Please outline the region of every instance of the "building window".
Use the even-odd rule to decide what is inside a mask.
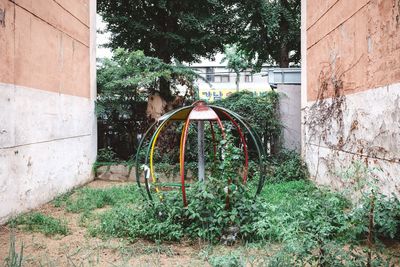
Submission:
[[[228,75],[215,75],[214,78],[214,82],[219,83],[229,83],[230,81],[230,76]]]
[[[207,67],[206,70],[206,80],[209,82],[214,82],[214,68],[212,67]]]
[[[248,83],[252,83],[253,81],[253,75],[251,74],[245,74],[245,82]]]

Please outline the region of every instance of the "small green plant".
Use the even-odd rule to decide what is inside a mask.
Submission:
[[[246,266],[245,263],[245,262],[239,254],[240,253],[233,253],[235,252],[220,256],[211,256],[208,261],[212,267],[237,267]]]
[[[42,233],[48,236],[59,234],[62,235],[67,235],[69,232],[66,222],[56,218],[37,212],[32,212],[27,214],[22,215],[14,219],[10,223],[10,225],[15,226],[19,226],[22,230]]]
[[[16,250],[16,244],[15,233],[13,232],[11,232],[10,237],[9,248],[9,252],[4,262],[4,266],[7,267],[20,267],[22,266],[23,258],[23,253],[24,245],[22,242],[21,245],[19,253]]]
[[[76,190],[70,190],[72,191],[68,191],[68,192],[58,196],[51,202],[54,206],[55,207],[61,207],[65,205],[65,204],[71,196],[75,191]]]
[[[98,150],[97,158],[97,162],[116,162],[117,160],[117,156],[115,152],[113,151],[111,147],[107,147]]]

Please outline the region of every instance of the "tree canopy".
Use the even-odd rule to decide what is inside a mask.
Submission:
[[[210,57],[217,52],[223,51],[224,45],[237,43],[240,50],[244,51],[249,59],[257,59],[259,64],[267,62],[285,67],[292,63],[297,63],[300,59],[300,0],[198,0],[194,1],[170,0],[98,0],[98,11],[107,24],[107,30],[112,33],[109,46],[114,49],[121,47],[131,51],[142,50],[148,56],[158,57],[168,64],[173,59],[186,62],[193,62],[198,61],[200,57]]]
[[[301,0],[254,0],[250,1],[244,0],[239,0],[237,5],[239,14],[238,18],[240,21],[240,29],[237,42],[239,49],[245,52],[249,58],[256,59],[260,65],[265,62],[277,64],[281,67],[288,67],[290,63],[298,63],[300,59],[300,45],[301,33],[300,29],[301,19]]]
[[[173,59],[183,62],[196,62],[201,57],[208,57],[223,49],[223,45],[232,41],[233,34],[236,30],[234,20],[236,12],[232,5],[227,5],[227,0],[198,0],[194,1],[170,0],[98,0],[98,11],[107,24],[107,28],[112,34],[109,46],[114,49],[120,47],[125,48],[131,51],[142,50],[148,56],[158,57],[168,64]]]
[[[103,135],[99,134],[99,139],[103,139],[112,140],[103,143],[111,142],[114,149],[121,158],[128,158],[136,150],[137,134],[143,132],[149,125],[146,116],[146,104],[148,95],[159,90],[159,84],[161,79],[167,80],[170,84],[172,90],[177,92],[186,88],[186,98],[190,99],[194,94],[195,87],[193,83],[197,76],[195,72],[188,68],[181,65],[167,64],[157,58],[145,56],[142,51],[129,52],[123,49],[118,49],[114,51],[113,59],[103,59],[98,66],[97,75],[97,88],[98,94],[96,104],[96,112],[98,116],[99,127],[102,126]]]

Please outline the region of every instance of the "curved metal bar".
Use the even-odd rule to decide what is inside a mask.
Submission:
[[[158,123],[157,121],[150,126],[141,139],[138,146],[136,156],[135,164],[136,168],[135,172],[136,176],[136,181],[138,185],[139,189],[141,189],[140,178],[140,174],[139,157],[142,146],[147,137],[151,131]],[[147,183],[147,180],[145,176],[145,183]],[[142,193],[143,197],[144,195],[142,192],[142,190],[139,191]],[[147,189],[147,184],[146,187]],[[150,197],[151,199],[151,196]]]
[[[182,140],[180,150],[180,165],[181,185],[182,196],[184,207],[187,207],[186,190],[185,186],[184,173],[184,166],[185,150],[186,142],[190,120],[190,116],[188,116],[185,123],[184,129],[182,133]]]
[[[146,157],[146,164],[149,157],[150,155],[150,177],[154,183],[156,182],[156,178],[154,174],[153,156],[154,152],[155,145],[159,135],[163,128],[169,121],[171,117],[180,112],[187,109],[194,108],[191,106],[187,107],[184,107],[179,109],[174,112],[173,112],[166,118],[164,120],[158,127],[156,131],[153,135],[150,143]],[[156,185],[156,191],[159,192],[159,189]],[[190,114],[190,113],[191,112],[187,113]]]
[[[225,134],[224,129],[222,122],[218,116],[217,121],[218,125],[220,126],[221,132],[223,139],[225,138]]]
[[[164,127],[164,126],[168,124],[168,122],[166,119],[165,123],[161,124],[158,128],[153,141],[150,147],[150,159],[149,163],[150,167],[150,176],[152,180],[153,183],[156,183],[156,179],[154,175],[154,168],[153,161],[155,145],[157,141],[159,135]],[[159,191],[159,190],[158,186],[155,186],[157,194]]]
[[[264,169],[263,158],[265,155],[265,151],[260,139],[258,135],[251,126],[249,126],[245,119],[238,114],[232,111],[216,106],[210,105],[210,107],[216,110],[230,114],[240,122],[246,129],[249,133],[255,144],[259,157],[260,178],[257,189],[256,194],[257,195],[260,193],[264,185]]]
[[[238,124],[228,113],[223,111],[223,112],[234,125],[238,132],[242,143],[243,145],[243,149],[245,156],[245,167],[243,175],[243,182],[245,185],[247,181],[248,167],[248,153],[247,146],[243,133]]]
[[[165,123],[173,116],[179,112],[187,109],[191,109],[194,107],[190,106],[186,106],[188,107],[183,107],[176,110],[168,113],[169,114],[158,127],[151,138],[150,141],[147,151],[145,159],[145,164],[146,166],[149,160],[149,155],[151,148],[152,144],[157,133],[160,129],[160,127],[162,128]],[[152,199],[149,186],[147,179],[145,179],[146,190],[150,200],[152,200]]]

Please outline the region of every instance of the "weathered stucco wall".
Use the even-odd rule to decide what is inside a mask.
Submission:
[[[306,75],[302,82],[302,124],[302,151],[312,176],[318,183],[340,187],[345,186],[340,174],[358,161],[373,169],[373,175],[379,179],[380,185],[386,193],[400,193],[400,68],[400,0],[364,0],[354,1],[338,0],[334,1],[308,0],[303,3],[302,11],[303,19],[302,30],[303,52],[303,71]]]
[[[9,217],[37,206],[52,199],[56,195],[92,179],[91,170],[96,154],[96,132],[94,110],[95,88],[95,1],[85,0],[0,0],[0,9],[5,12],[5,22],[0,24],[0,223],[4,223]]]

